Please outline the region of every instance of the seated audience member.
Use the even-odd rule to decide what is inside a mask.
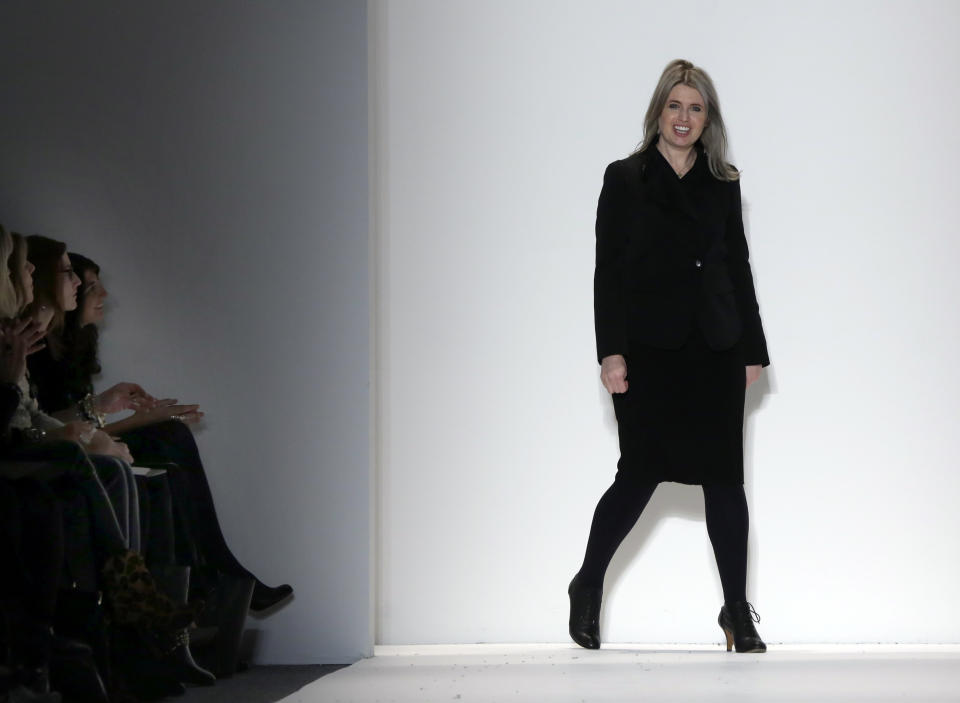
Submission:
[[[123,477],[129,476],[129,452],[126,447],[93,427],[92,423],[77,421],[64,424],[40,411],[22,375],[16,384],[17,404],[12,413],[1,456],[5,464],[58,466],[63,478],[52,485],[66,505],[73,505],[73,497],[78,494],[83,497],[83,517],[72,516],[65,510],[64,522],[87,520],[93,541],[89,555],[92,578],[82,579],[84,587],[92,591],[103,590],[115,624],[140,633],[155,649],[169,652],[180,648],[183,631],[197,616],[198,606],[175,603],[159,589],[141,554],[129,546],[137,534],[134,483],[124,481],[120,499],[111,502],[99,478],[106,468]],[[7,323],[9,327],[27,324],[42,332],[57,312],[74,307],[77,284],[64,251],[53,274],[43,270],[37,279],[52,281],[52,285],[40,286],[44,296],[31,307],[36,317]],[[23,239],[15,236],[14,254],[0,269],[0,278],[12,279],[21,305],[32,303],[33,264],[22,255],[26,248]],[[127,531],[122,528],[114,504],[126,509]],[[66,536],[82,534],[83,526],[74,525],[65,530]],[[87,454],[78,442],[83,442],[90,452],[111,451],[115,456]],[[128,500],[129,492],[134,492],[134,500]],[[213,678],[207,671],[204,682]],[[131,677],[137,684],[141,677]]]
[[[8,676],[0,676],[0,701],[5,693],[10,700],[43,700],[51,690],[61,693],[69,700],[106,703],[107,694],[90,646],[80,641],[63,637],[54,628],[64,560],[64,528],[60,503],[47,481],[24,477],[14,479],[4,476],[6,467],[0,462],[0,564],[3,576],[0,580],[0,651],[7,652],[0,666],[7,666]],[[0,377],[5,376],[6,360],[0,359]],[[9,392],[0,389],[0,396]]]
[[[254,577],[234,556],[227,544],[219,524],[211,491],[193,434],[187,425],[203,417],[197,405],[179,405],[175,400],[168,399],[153,402],[143,401],[132,404],[134,414],[104,427],[110,434],[119,435],[140,461],[173,463],[183,469],[169,471],[175,513],[179,515],[184,537],[177,540],[178,547],[196,545],[196,554],[187,555],[193,565],[204,565],[224,576],[249,577],[256,579],[250,608],[255,612],[266,610],[292,595],[293,589],[287,584],[270,588]],[[99,267],[88,258],[72,253],[68,256],[75,272],[81,279],[77,308],[66,313],[63,327],[48,336],[48,346],[30,358],[29,363],[42,407],[62,418],[73,417],[86,406],[96,413],[113,413],[105,398],[113,389],[98,395],[94,393],[93,376],[99,373],[97,324],[103,320],[103,306],[107,293],[99,277]],[[138,394],[143,393],[141,387],[130,384]],[[208,576],[208,589],[217,578]]]
[[[159,477],[133,476],[128,465],[133,462],[128,447],[121,442],[116,442],[107,432],[95,431],[87,448],[109,493],[117,477],[123,478],[119,492],[129,497],[126,505],[116,499],[115,508],[132,550],[141,551],[152,570],[174,564],[173,521],[170,495],[167,481]],[[32,279],[32,294],[24,289],[22,298],[26,303],[26,312],[47,328],[47,335],[54,340],[59,339],[53,331],[62,326],[64,314],[76,307],[76,293],[80,279],[70,270],[65,244],[37,235],[27,238],[27,248],[15,246],[14,257],[16,265],[28,268]],[[114,411],[134,407],[137,403],[152,401],[136,384],[118,384],[101,395],[102,406]],[[37,403],[35,422],[57,426],[45,416],[43,404]],[[94,418],[90,413],[61,418],[63,422],[81,421],[90,423]],[[138,522],[140,531],[129,528]],[[35,392],[36,386],[31,383],[30,389]]]
[[[10,674],[0,678],[0,699],[16,696],[23,698],[47,694],[50,690],[49,673],[53,636],[52,632],[63,552],[63,538],[58,505],[51,492],[42,482],[24,478],[16,480],[0,477],[0,563],[3,573],[0,584],[0,651],[5,651],[0,664],[8,668]]]
[[[131,458],[127,447],[85,421],[62,422],[42,412],[31,392],[28,372],[18,381],[23,398],[9,425],[20,436],[42,441],[64,439],[83,442],[94,463],[97,473],[109,496],[128,547],[135,551],[140,549],[139,518],[139,506],[136,486],[130,466]],[[44,265],[38,270],[33,262],[26,260],[19,274],[24,283],[14,287],[21,296],[25,315],[34,318],[39,325],[49,333],[49,326],[59,320],[62,325],[63,309],[76,306],[76,292],[80,281],[70,269],[64,245],[62,255],[55,255],[56,247],[51,245],[54,260],[48,262],[39,256]],[[23,254],[22,238],[15,237],[13,257],[18,265]]]
[[[5,653],[6,675],[0,677],[0,698],[5,696],[11,700],[50,700],[51,678],[56,691],[62,691],[73,699],[105,701],[106,693],[88,646],[55,635],[53,630],[64,555],[63,523],[59,503],[46,482],[20,476],[16,466],[11,467],[0,461],[0,619],[0,645]],[[31,320],[16,323],[0,322],[0,435],[5,434],[20,401],[18,382],[25,369],[27,355],[41,348],[42,333]],[[0,276],[0,317],[10,317],[16,310],[16,296],[8,277]],[[10,236],[0,225],[0,262],[5,266],[13,245]]]

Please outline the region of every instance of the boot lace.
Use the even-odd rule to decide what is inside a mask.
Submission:
[[[760,616],[755,610],[751,603],[747,602],[746,607],[742,612],[745,622],[748,622],[752,620],[756,622],[760,622]]]

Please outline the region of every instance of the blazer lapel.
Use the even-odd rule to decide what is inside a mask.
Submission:
[[[674,208],[696,222],[701,221],[701,213],[696,209],[688,196],[688,184],[702,176],[705,156],[700,145],[695,145],[698,155],[694,165],[681,181],[663,155],[656,149],[652,147],[651,159],[658,162],[658,169],[661,176],[660,181],[665,199],[672,203]]]
[[[694,206],[687,194],[686,187],[689,183],[682,183],[670,165],[656,147],[656,141],[642,156],[640,186],[645,197],[654,202],[664,211],[674,216],[670,218],[678,223],[677,236],[679,241],[694,253],[698,252],[700,243],[697,234],[701,220],[701,215]],[[685,175],[684,180],[700,178],[704,172],[704,162],[705,156],[701,146],[695,145],[698,152],[697,160],[693,168]]]

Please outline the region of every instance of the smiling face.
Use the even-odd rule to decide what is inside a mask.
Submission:
[[[83,281],[82,306],[80,312],[80,323],[81,327],[102,322],[104,302],[107,292],[100,281],[98,274],[93,269],[87,269],[83,275]]]
[[[677,84],[670,93],[658,120],[661,139],[676,149],[687,149],[697,142],[707,124],[707,112],[706,103],[699,91],[687,85]]]
[[[74,272],[68,255],[65,252],[61,257],[58,263],[57,276],[57,289],[58,303],[62,311],[70,311],[76,309],[77,305],[77,291],[81,283],[79,278]]]

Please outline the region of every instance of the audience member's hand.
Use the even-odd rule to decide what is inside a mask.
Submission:
[[[96,429],[93,423],[84,421],[73,421],[62,426],[62,427],[49,430],[46,433],[47,439],[52,440],[60,440],[76,442],[80,443],[86,446],[91,440],[95,433]]]
[[[112,437],[101,430],[97,430],[86,446],[87,453],[92,454],[103,455],[115,457],[132,464],[134,460],[126,444]]]
[[[144,407],[149,407],[157,401],[138,384],[126,382],[122,382],[115,385],[97,395],[95,399],[96,410],[101,413],[110,414],[129,409],[138,409]]]
[[[198,410],[199,404],[178,404],[177,399],[166,398],[155,401],[151,407],[138,409],[137,414],[145,420],[152,422],[160,422],[171,419],[179,420],[188,423],[198,422],[205,414]]]
[[[628,389],[626,360],[624,356],[619,354],[614,354],[603,358],[601,362],[601,380],[604,386],[611,394],[618,393],[625,393]]]
[[[42,340],[46,332],[33,318],[27,318],[23,320],[13,320],[0,325],[0,382],[16,384],[20,381],[26,369],[26,357],[43,348],[44,344]]]
[[[751,384],[759,379],[762,371],[762,365],[751,365],[746,367],[746,388],[748,388]]]

